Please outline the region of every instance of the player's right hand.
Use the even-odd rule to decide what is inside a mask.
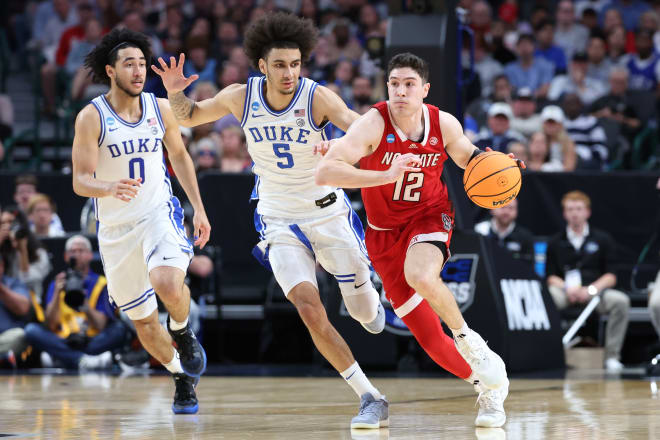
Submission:
[[[314,155],[319,154],[323,156],[327,153],[331,146],[331,140],[324,140],[320,142],[316,144],[315,144],[313,153],[316,154]]]
[[[142,179],[138,178],[139,179],[122,179],[116,182],[112,182],[110,190],[112,196],[123,201],[128,202],[135,198],[141,185]]]
[[[407,153],[397,157],[393,160],[390,168],[386,172],[388,175],[388,184],[396,181],[400,178],[407,172],[413,172],[422,170],[418,166],[422,164],[421,158],[417,155],[412,153]]]
[[[160,76],[164,86],[169,94],[173,94],[184,90],[193,82],[199,78],[199,75],[195,74],[187,78],[183,75],[183,67],[185,60],[185,56],[182,52],[179,57],[178,64],[174,56],[170,57],[170,66],[159,56],[158,61],[162,68],[160,69],[154,65],[151,66],[152,70]]]

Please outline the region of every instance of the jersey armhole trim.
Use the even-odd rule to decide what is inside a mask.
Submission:
[[[248,78],[246,86],[246,97],[245,95],[243,114],[241,121],[241,127],[244,127],[247,122],[249,111],[249,103],[251,96],[251,92],[252,88],[253,78]]]
[[[321,126],[316,126],[313,116],[313,104],[314,94],[318,85],[319,84],[314,82],[309,92],[308,97],[308,105],[307,103],[308,111],[308,121],[313,130],[317,132],[322,131],[327,123],[323,124],[322,122]]]
[[[156,115],[164,135],[166,131],[162,117],[157,100],[157,99],[153,93],[149,94],[153,102],[153,104],[155,108]]]
[[[105,135],[105,123],[102,111],[97,103],[93,101],[91,101],[91,102],[94,106],[99,114],[101,127],[100,125],[100,132],[98,140],[98,146],[100,147],[104,139]]]

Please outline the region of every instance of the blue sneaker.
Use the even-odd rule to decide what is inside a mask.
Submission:
[[[388,409],[389,403],[384,397],[377,401],[370,393],[366,393],[361,396],[360,406],[358,415],[353,418],[351,422],[351,429],[361,428],[365,429],[376,429],[380,427],[385,427],[389,425],[389,411]]]
[[[182,368],[187,375],[194,377],[199,377],[206,370],[207,359],[205,351],[197,339],[189,324],[184,328],[180,330],[171,330],[169,325],[170,321],[169,315],[167,321],[167,327],[168,331],[175,343],[179,354]]]
[[[198,402],[195,391],[195,388],[199,381],[199,378],[192,377],[182,373],[175,373],[173,377],[175,384],[175,390],[174,401],[172,405],[172,409],[175,414],[194,414],[198,412]]]

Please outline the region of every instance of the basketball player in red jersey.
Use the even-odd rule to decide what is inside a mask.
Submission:
[[[453,224],[453,207],[441,178],[444,163],[449,157],[463,169],[481,151],[469,141],[455,117],[423,102],[429,91],[427,62],[412,54],[404,53],[391,58],[388,68],[388,87],[389,101],[379,103],[352,124],[344,137],[317,145],[317,150],[325,155],[316,170],[316,184],[361,189],[367,215],[366,245],[374,267],[382,279],[386,295],[396,313],[404,322],[431,358],[445,369],[473,384],[479,393],[480,408],[476,421],[476,426],[501,427],[506,421],[503,403],[508,393],[508,381],[504,363],[465,322],[453,295],[440,277],[442,267],[450,255],[449,248]],[[443,332],[439,317],[448,325],[454,336],[453,340]],[[359,169],[353,165],[359,162]]]

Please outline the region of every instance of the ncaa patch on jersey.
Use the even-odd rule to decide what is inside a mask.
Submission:
[[[113,117],[109,116],[106,119],[107,126],[108,125],[114,125],[115,123],[115,119]]]
[[[388,134],[386,138],[387,143],[393,143],[395,142],[395,138],[394,134]]]
[[[260,106],[259,102],[255,101],[254,101],[251,106],[251,107],[253,111],[257,111],[258,110]]]

